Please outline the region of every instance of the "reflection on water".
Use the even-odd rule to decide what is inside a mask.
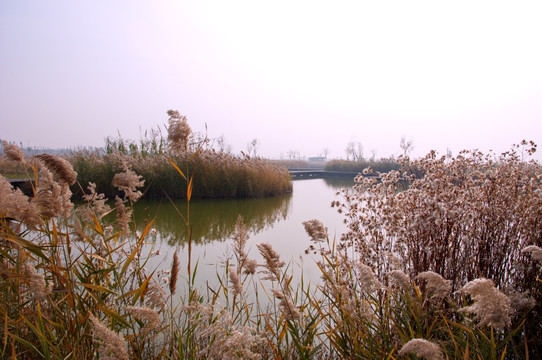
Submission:
[[[347,177],[339,176],[341,177],[336,176],[338,177],[332,177],[324,178],[324,182],[326,185],[334,190],[340,191],[342,189],[346,188],[350,188],[355,184],[354,179],[353,177]]]
[[[271,227],[277,222],[286,219],[290,210],[292,194],[282,196],[258,199],[220,200],[198,200],[190,202],[190,222],[192,226],[192,242],[198,244],[204,244],[216,241],[224,241],[230,239],[235,227],[238,215],[242,216],[245,224],[252,235],[256,234]],[[156,216],[154,227],[160,234],[161,239],[172,246],[181,245],[187,242],[187,231],[186,226],[179,212],[184,216],[186,215],[186,201],[176,201],[172,203],[167,200],[160,202],[149,200],[141,200],[134,205],[134,213],[137,224],[142,224]]]

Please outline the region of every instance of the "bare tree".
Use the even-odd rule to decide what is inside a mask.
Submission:
[[[409,139],[407,141],[405,136],[404,135],[401,139],[400,144],[400,148],[402,149],[404,157],[409,156],[409,155],[414,148],[414,145],[412,139]]]
[[[351,160],[359,162],[363,161],[363,147],[361,143],[352,141],[350,142],[349,142],[345,150],[347,156],[347,160]]]
[[[224,135],[222,135],[216,139],[217,147],[218,147],[218,151],[222,153],[231,153],[231,145],[227,143]]]
[[[329,153],[329,148],[325,148],[321,151],[323,152],[321,153],[325,160],[326,158],[327,160],[327,157]]]
[[[295,150],[291,149],[289,151],[288,149],[287,155],[289,159],[290,160],[294,160],[299,157],[299,153]]]
[[[257,138],[253,138],[250,143],[247,144],[247,151],[250,156],[251,153],[253,157],[257,157],[257,154],[259,146],[260,145],[258,140]]]

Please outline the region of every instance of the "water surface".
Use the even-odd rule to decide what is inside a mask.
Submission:
[[[192,266],[198,260],[197,283],[202,284],[208,281],[212,284],[216,284],[216,271],[233,255],[231,238],[234,231],[237,217],[242,216],[250,234],[248,243],[249,257],[261,261],[255,244],[270,243],[281,256],[282,261],[291,263],[290,268],[294,270],[294,275],[300,275],[302,269],[305,280],[318,281],[320,274],[311,255],[306,255],[305,251],[310,244],[310,240],[303,227],[302,222],[312,219],[318,219],[328,227],[330,237],[339,237],[346,229],[341,215],[334,209],[330,207],[332,200],[341,200],[336,194],[341,188],[353,186],[353,180],[341,178],[294,180],[292,194],[276,197],[260,199],[212,200],[197,200],[190,203],[189,215],[192,228]],[[160,201],[140,201],[135,205],[134,214],[139,229],[150,219],[155,217],[154,227],[157,232],[155,249],[160,250],[160,255],[155,258],[150,266],[165,268],[169,267],[175,250],[179,251],[182,267],[185,275],[188,258],[188,245],[187,228],[183,219],[187,213],[186,201],[176,201],[172,204],[168,199]]]

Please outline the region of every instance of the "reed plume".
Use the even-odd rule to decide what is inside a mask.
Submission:
[[[430,341],[423,339],[416,338],[411,340],[402,346],[398,353],[400,355],[404,355],[408,353],[412,353],[419,357],[423,358],[427,360],[445,360],[441,349],[439,345]]]
[[[171,152],[176,155],[179,156],[188,152],[188,144],[190,135],[192,131],[187,121],[186,117],[181,115],[178,111],[170,110],[167,112],[169,116],[168,139],[168,146]]]
[[[37,158],[43,163],[46,168],[54,174],[58,181],[62,183],[66,183],[72,185],[76,182],[77,178],[77,173],[73,169],[72,165],[66,160],[58,156],[53,155],[49,154],[42,154],[34,156]]]
[[[143,334],[147,334],[153,331],[159,331],[162,325],[159,315],[153,310],[149,308],[141,307],[127,306],[126,311],[133,315],[137,319],[145,322],[145,324],[141,331]]]
[[[125,193],[124,197],[129,199],[133,202],[138,200],[142,195],[141,191],[136,189],[144,185],[145,180],[141,180],[142,176],[136,174],[129,166],[125,161],[122,165],[123,169],[123,172],[114,175],[112,181],[112,185]]]
[[[265,262],[264,266],[266,270],[263,270],[262,273],[268,274],[263,278],[264,280],[279,281],[280,279],[280,274],[281,268],[286,264],[280,260],[280,256],[272,247],[269,243],[264,243],[256,245]]]
[[[129,360],[129,355],[125,339],[121,334],[113,331],[90,313],[89,318],[92,324],[94,342],[99,345],[98,350],[101,359],[115,360]]]
[[[47,285],[43,274],[37,273],[34,267],[25,263],[25,272],[28,277],[29,281],[29,290],[34,296],[35,300],[40,300],[44,298],[51,293],[52,289],[52,284]]]
[[[426,271],[417,275],[415,279],[421,279],[426,281],[426,288],[432,299],[442,299],[446,297],[450,294],[451,290],[451,281],[445,279],[437,273],[430,271]]]
[[[171,275],[169,284],[170,294],[172,295],[175,293],[177,284],[178,276],[180,268],[179,260],[178,258],[177,251],[175,251],[172,264],[171,271]]]
[[[19,147],[4,140],[2,140],[2,144],[4,153],[7,159],[21,163],[25,164],[25,158],[24,151]]]
[[[475,314],[480,326],[489,326],[498,329],[505,329],[510,325],[511,321],[510,317],[511,311],[511,300],[496,288],[492,280],[482,278],[471,281],[458,291],[470,295],[474,301],[473,305],[461,308],[459,311]]]

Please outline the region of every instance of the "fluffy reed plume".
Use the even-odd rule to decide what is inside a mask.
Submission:
[[[198,316],[203,315],[210,324],[201,330],[200,335],[211,340],[203,343],[198,355],[202,358],[215,360],[222,359],[232,360],[243,359],[262,359],[261,355],[254,351],[265,341],[252,327],[236,325],[231,315],[223,307],[219,312],[215,311],[215,306],[209,305],[202,309],[201,304],[197,304]]]
[[[420,339],[416,338],[411,340],[402,346],[398,353],[400,355],[404,355],[408,353],[412,353],[419,357],[423,358],[427,360],[445,360],[441,349],[439,345],[424,339]]]
[[[176,155],[181,155],[187,153],[188,149],[188,145],[189,139],[191,133],[191,129],[189,125],[185,116],[180,115],[179,111],[170,110],[166,113],[169,115],[168,140],[168,145],[171,152]]]
[[[402,271],[398,270],[394,270],[388,273],[388,277],[392,285],[396,286],[404,290],[407,290],[411,288],[411,281],[409,277]]]
[[[243,273],[247,275],[251,275],[255,274],[256,270],[258,265],[256,260],[251,259],[247,259],[244,267]]]
[[[421,279],[426,281],[426,288],[432,299],[442,299],[448,296],[451,291],[451,280],[445,280],[443,277],[436,273],[431,271],[426,271],[417,275],[414,279]]]
[[[180,266],[178,256],[176,251],[174,254],[171,270],[171,275],[169,284],[170,294],[172,295],[175,293],[177,284],[179,269],[180,271]]]
[[[272,247],[269,243],[263,243],[256,245],[265,262],[264,266],[266,270],[263,270],[262,273],[267,274],[263,279],[265,280],[278,281],[280,280],[280,268],[286,264],[280,260],[280,256]]]
[[[129,226],[131,219],[132,214],[132,210],[127,208],[124,203],[122,199],[117,196],[115,200],[115,203],[117,215],[117,224],[121,230],[125,235],[129,235],[131,231]]]
[[[248,238],[248,231],[244,223],[242,216],[239,214],[236,223],[234,232],[232,236],[233,242],[233,247],[234,253],[237,259],[239,272],[246,266],[247,256],[245,249]]]
[[[58,156],[53,155],[49,154],[42,154],[34,156],[42,162],[47,169],[53,173],[58,181],[62,183],[66,183],[72,185],[76,182],[77,178],[77,173],[73,169],[72,165],[66,160]]]
[[[41,215],[50,218],[60,216],[68,217],[74,206],[70,199],[72,194],[66,181],[58,183],[54,181],[52,172],[47,168],[42,168],[40,171],[40,175],[36,191],[36,195],[32,200],[38,207]]]
[[[47,285],[43,274],[37,273],[34,267],[25,263],[25,273],[28,277],[29,281],[29,290],[34,296],[35,300],[40,300],[44,298],[51,293],[52,289],[52,284]]]
[[[25,163],[25,156],[23,150],[19,147],[4,140],[2,140],[2,144],[4,153],[7,159],[18,162],[23,163]]]
[[[145,326],[141,330],[142,334],[147,334],[153,331],[158,331],[162,326],[159,315],[153,310],[149,308],[141,307],[127,306],[126,311],[133,315],[137,319],[145,322]]]
[[[110,206],[106,204],[107,199],[103,193],[96,193],[96,184],[91,182],[90,181],[87,187],[89,193],[83,195],[83,199],[89,203],[95,216],[99,219],[102,219],[105,215],[111,211]],[[87,215],[83,217],[89,221],[91,221]]]
[[[496,288],[492,280],[481,278],[469,282],[462,288],[458,291],[470,295],[474,301],[473,305],[459,309],[462,312],[473,313],[480,322],[479,325],[483,326],[487,325],[496,329],[506,329],[511,323],[510,317],[511,311],[511,300]]]
[[[100,345],[98,351],[101,359],[116,360],[129,360],[129,355],[125,339],[121,334],[113,331],[107,327],[99,320],[90,313],[89,318],[93,326],[93,338],[96,343]]]
[[[243,291],[243,287],[238,275],[231,267],[227,270],[229,271],[230,287],[235,297],[236,296],[241,295]]]
[[[372,270],[369,266],[360,262],[356,262],[356,266],[359,278],[359,282],[360,290],[365,293],[371,293],[384,287],[382,283],[378,279]]]
[[[325,241],[327,238],[327,227],[324,226],[319,220],[314,219],[303,222],[303,224],[307,233],[311,238],[311,240],[317,243],[320,242]]]
[[[158,309],[160,311],[165,308],[166,304],[166,294],[164,290],[157,281],[152,278],[152,284],[148,286],[146,294],[146,303],[147,307],[152,308]]]
[[[542,261],[542,249],[535,245],[532,245],[528,246],[523,249],[522,250],[523,253],[530,253],[532,258],[535,260],[540,261]]]
[[[30,228],[35,228],[39,223],[39,210],[37,206],[34,202],[30,202],[30,199],[19,189],[14,189],[10,183],[2,176],[0,174],[0,217],[10,218],[21,221]]]
[[[126,162],[123,162],[122,166],[123,168],[123,172],[114,175],[112,181],[112,185],[125,193],[125,198],[129,199],[133,202],[138,200],[142,195],[141,191],[136,189],[144,185],[145,180],[141,180],[142,176],[138,175],[132,170]]]

